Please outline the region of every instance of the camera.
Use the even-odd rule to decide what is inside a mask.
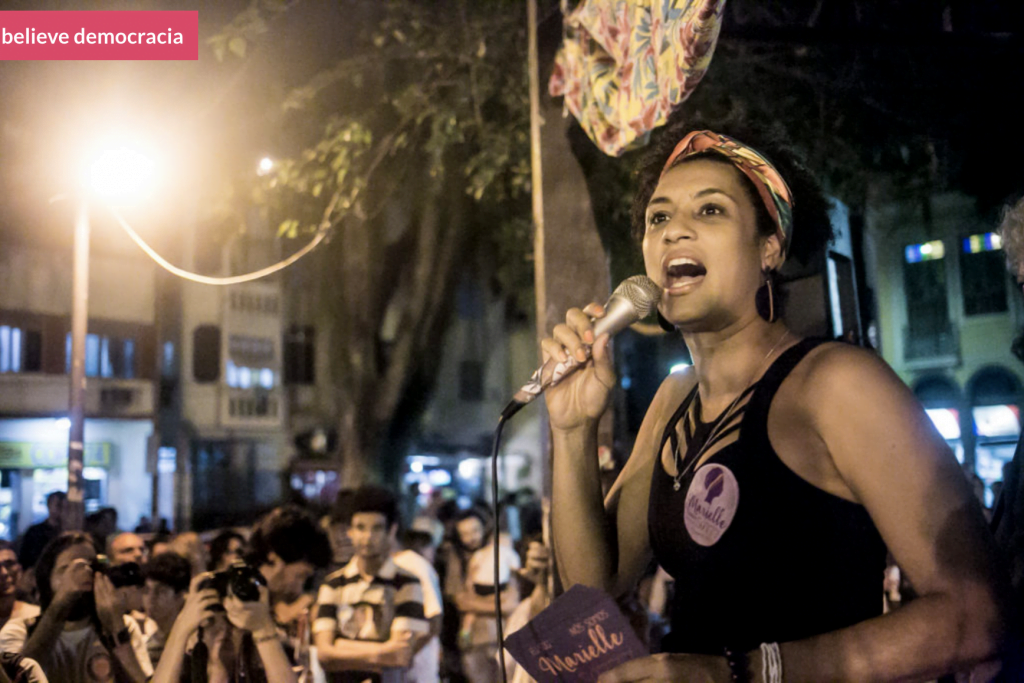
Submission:
[[[237,561],[224,570],[217,572],[199,584],[200,589],[214,588],[222,600],[228,595],[232,594],[244,602],[254,602],[259,600],[259,586],[266,586],[266,581],[260,572],[243,561]]]
[[[104,555],[100,555],[92,562],[91,566],[94,572],[106,575],[115,588],[132,587],[143,587],[145,583],[145,578],[139,563],[131,562],[115,565],[111,565],[108,558]]]

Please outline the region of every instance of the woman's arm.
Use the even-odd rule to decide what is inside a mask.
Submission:
[[[62,632],[68,611],[68,607],[59,605],[54,602],[42,614],[37,626],[28,639],[21,651],[21,655],[38,661],[44,658],[45,654],[51,651]]]
[[[553,430],[554,459],[552,513],[554,547],[562,582],[568,587],[576,583],[597,587],[617,597],[633,589],[650,560],[651,554],[647,522],[650,489],[661,433],[670,415],[696,381],[691,371],[673,374],[662,383],[649,408],[637,436],[631,456],[603,502],[596,448],[596,422],[589,432],[561,434]]]
[[[902,570],[909,576],[920,597],[896,612],[829,634],[782,646],[788,680],[888,680],[936,676],[952,670],[962,670],[998,655],[1011,626],[1007,582],[980,508],[952,454],[904,383],[876,356],[856,348],[838,345],[824,348],[812,362],[801,388],[801,406],[841,477],[857,501],[864,505]]]
[[[774,413],[786,393],[794,416],[776,434],[769,417],[769,434],[780,457],[793,447],[821,454],[819,465],[832,463],[837,477],[829,482],[829,491],[864,505],[902,570],[910,577],[921,597],[898,610],[837,631],[780,645],[785,682],[930,680],[949,672],[962,671],[998,656],[1012,628],[1007,579],[998,564],[995,547],[977,502],[951,453],[905,384],[875,355],[844,345],[833,345],[811,355],[784,383],[772,408]],[[728,669],[724,657],[666,654],[631,661],[600,677],[601,683],[620,683],[651,680],[728,680]],[[761,652],[748,652],[751,681],[761,683]],[[879,601],[883,582],[879,575]]]
[[[287,683],[296,683],[297,679],[275,629],[271,624],[270,630],[262,633],[254,632],[253,638],[268,681]]]

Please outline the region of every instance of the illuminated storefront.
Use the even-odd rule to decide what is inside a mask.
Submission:
[[[976,441],[975,448],[976,472],[986,484],[986,504],[992,505],[994,501],[992,485],[1003,479],[1002,472],[1004,464],[1012,459],[1020,433],[1020,383],[1012,373],[998,366],[991,366],[978,371],[968,384],[968,395],[972,405],[971,414]]]
[[[45,499],[50,492],[67,489],[68,420],[64,418],[13,418],[0,420],[0,538],[13,539],[30,525],[45,518],[47,514]],[[133,528],[140,517],[149,514],[151,481],[146,464],[148,443],[153,424],[148,420],[87,419],[85,425],[85,513],[107,506],[118,508],[122,528]]]

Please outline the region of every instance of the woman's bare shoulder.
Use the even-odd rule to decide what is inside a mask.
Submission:
[[[800,386],[800,394],[808,405],[816,405],[823,399],[840,394],[846,397],[870,395],[876,392],[906,391],[906,386],[886,362],[875,352],[843,342],[827,342],[814,348],[793,372],[793,377]]]
[[[786,381],[785,395],[790,404],[826,442],[839,437],[861,439],[869,425],[875,425],[884,432],[899,431],[907,432],[912,424],[918,427],[926,426],[927,421],[920,405],[907,385],[882,358],[872,351],[841,342],[823,344],[811,351]],[[830,452],[836,444],[829,445]]]

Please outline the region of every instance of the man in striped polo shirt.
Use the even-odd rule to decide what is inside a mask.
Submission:
[[[333,683],[402,683],[404,671],[409,667],[417,640],[429,637],[429,624],[424,615],[421,584],[415,575],[396,566],[390,556],[398,526],[398,507],[394,495],[386,489],[367,486],[359,489],[351,496],[347,516],[349,524],[348,534],[354,546],[355,556],[345,567],[329,575],[319,590],[316,617],[313,626],[314,640],[320,662]]]

